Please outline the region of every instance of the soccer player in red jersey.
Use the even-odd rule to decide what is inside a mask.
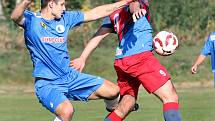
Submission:
[[[181,117],[179,111],[178,96],[174,87],[170,80],[170,76],[164,66],[161,65],[158,59],[155,58],[152,52],[153,51],[152,42],[152,29],[149,23],[150,18],[148,9],[148,5],[149,5],[147,0],[138,0],[138,1],[131,3],[130,6],[126,6],[116,11],[109,16],[105,18],[102,25],[95,34],[86,47],[79,58],[76,59],[71,62],[71,65],[82,72],[86,60],[90,53],[95,49],[102,39],[111,33],[117,33],[119,40],[119,44],[116,50],[115,60],[114,65],[118,78],[117,82],[120,89],[121,100],[115,110],[110,113],[106,118],[105,121],[122,121],[133,109],[137,99],[138,91],[141,84],[149,93],[153,93],[155,95],[161,100],[163,104],[163,108],[164,116],[165,121],[181,121]]]

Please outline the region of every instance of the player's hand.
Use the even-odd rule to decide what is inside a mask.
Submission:
[[[85,61],[81,58],[77,58],[71,61],[70,62],[70,66],[81,72],[82,72],[83,69],[85,65]]]
[[[191,70],[192,74],[196,74],[197,73],[197,69],[198,67],[199,66],[195,65],[191,67]]]
[[[135,10],[132,16],[133,20],[133,22],[135,22],[140,18],[144,16],[145,16],[146,12],[146,10],[144,9],[140,9],[136,11]]]
[[[29,6],[31,3],[32,2],[35,0],[24,0],[22,1],[25,6]]]

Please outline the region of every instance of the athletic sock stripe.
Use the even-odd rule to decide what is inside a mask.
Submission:
[[[113,112],[108,115],[107,118],[106,117],[107,121],[111,120],[110,121],[122,121],[121,117],[119,117],[115,112]],[[106,120],[105,121],[106,121]]]
[[[171,102],[163,104],[163,111],[174,110],[178,110],[179,108],[179,104],[175,102]]]

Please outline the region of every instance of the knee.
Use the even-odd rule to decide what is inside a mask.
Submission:
[[[169,93],[162,98],[164,99],[162,99],[164,103],[173,102],[178,102],[179,98],[176,92],[172,92],[174,93]]]
[[[178,96],[174,87],[170,80],[167,82],[161,87],[156,91],[153,93],[160,98],[163,102],[163,103],[174,102],[178,102]]]
[[[115,86],[114,84],[113,89],[111,89],[110,94],[110,99],[114,99],[118,97],[119,95],[120,90],[118,86],[116,84]]]
[[[63,121],[70,121],[72,118],[74,113],[74,109],[72,108],[66,108],[58,115],[62,118],[60,119],[63,119]]]

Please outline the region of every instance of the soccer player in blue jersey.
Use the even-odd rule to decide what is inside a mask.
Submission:
[[[35,77],[35,92],[38,98],[39,102],[50,111],[58,116],[55,120],[70,121],[74,113],[73,106],[69,100],[74,100],[85,101],[102,98],[112,101],[118,100],[117,99],[119,91],[118,87],[113,83],[104,79],[99,77],[81,73],[73,68],[69,66],[70,62],[70,58],[68,53],[67,44],[67,36],[70,30],[75,27],[83,23],[101,18],[109,15],[116,10],[131,2],[133,0],[123,0],[118,2],[97,7],[87,12],[75,11],[66,11],[65,6],[65,0],[41,0],[41,11],[36,13],[26,10],[33,0],[24,0],[16,6],[11,15],[11,19],[25,30],[24,33],[26,46],[29,51],[32,61],[34,69],[33,72],[33,77]]]
[[[208,55],[211,55],[211,60],[212,72],[215,73],[215,53],[214,49],[215,45],[215,32],[212,32],[208,37],[207,41],[205,43],[200,54],[196,60],[191,68],[191,70],[192,74],[196,74],[198,69],[198,66],[204,62]]]
[[[161,100],[163,104],[163,108],[164,116],[165,121],[181,121],[181,119],[179,111],[178,96],[174,87],[170,80],[170,76],[166,70],[159,62],[154,56],[152,52],[152,29],[149,23],[150,18],[148,8],[148,0],[139,0],[130,4],[130,6],[126,6],[116,11],[109,16],[105,18],[102,25],[95,34],[86,47],[82,53],[80,57],[72,61],[71,66],[81,71],[83,69],[86,60],[90,53],[97,47],[101,40],[112,32],[117,33],[119,39],[119,43],[116,52],[116,57],[114,65],[118,78],[117,82],[120,89],[121,100],[115,110],[106,117],[105,121],[122,121],[132,110],[137,99],[139,87],[141,85],[150,93],[152,93]],[[146,14],[147,15],[141,18],[142,14]],[[132,22],[135,20],[137,22]]]

